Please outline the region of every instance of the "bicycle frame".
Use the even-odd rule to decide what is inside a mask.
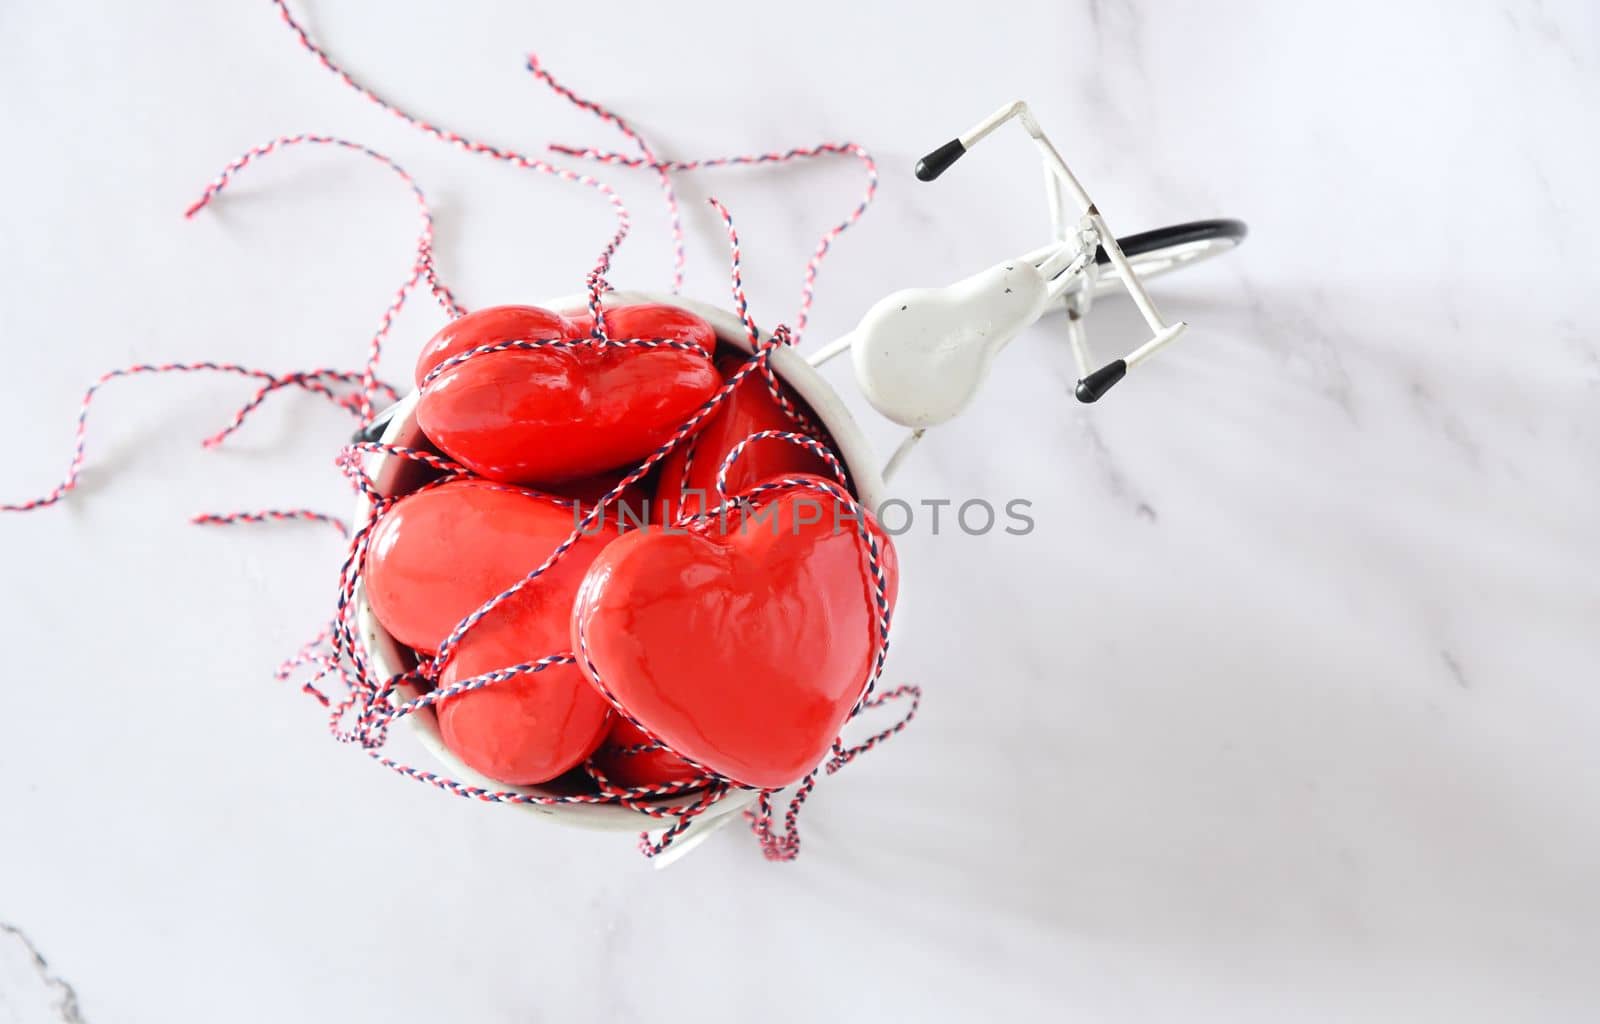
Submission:
[[[887,418],[914,429],[884,469],[887,478],[926,429],[958,415],[976,394],[996,353],[1059,301],[1066,305],[1069,339],[1080,374],[1075,391],[1080,402],[1095,402],[1128,373],[1183,334],[1186,322],[1166,322],[1100,211],[1041,128],[1025,102],[1017,101],[997,110],[964,134],[928,153],[916,166],[917,179],[931,183],[1002,124],[1018,121],[1040,150],[1053,235],[1051,243],[945,288],[905,290],[883,298],[869,310],[855,330],[818,351],[809,361],[815,366],[850,350],[859,387],[876,409]],[[1101,249],[1149,328],[1150,337],[1126,356],[1095,368],[1082,322],[1099,285],[1096,250]],[[1079,220],[1071,224],[1064,192],[1079,211]]]

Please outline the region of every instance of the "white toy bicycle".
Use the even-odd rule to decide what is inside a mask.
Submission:
[[[961,136],[932,151],[917,164],[916,177],[931,182],[1002,124],[1017,119],[1031,136],[1042,155],[1054,237],[1050,243],[943,288],[903,290],[884,297],[867,312],[855,330],[818,351],[808,361],[815,367],[848,350],[852,354],[856,379],[865,397],[885,418],[912,429],[882,473],[888,479],[927,428],[948,421],[966,408],[986,378],[990,363],[1009,342],[1058,303],[1066,308],[1069,339],[1080,375],[1075,394],[1081,402],[1094,403],[1127,374],[1184,333],[1186,322],[1167,323],[1144,288],[1143,280],[1234,247],[1247,235],[1244,223],[1232,220],[1211,220],[1178,225],[1118,240],[1091,199],[1038,125],[1025,102],[1017,101],[995,112]],[[1152,336],[1126,356],[1096,367],[1082,322],[1094,298],[1120,286],[1129,292]],[[1070,224],[1063,206],[1062,188],[1069,192],[1081,216]]]

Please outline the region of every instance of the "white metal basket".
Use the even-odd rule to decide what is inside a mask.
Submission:
[[[800,396],[831,435],[837,453],[848,470],[858,499],[870,509],[880,506],[884,488],[878,462],[856,422],[833,388],[793,349],[780,347],[773,351],[769,362],[776,374]],[[507,786],[475,772],[444,745],[432,707],[424,708],[400,720],[451,778],[488,789],[550,795],[558,791],[539,786]],[[601,830],[634,831],[661,826],[656,820],[620,806],[600,804],[514,804],[535,816],[568,825]],[[604,297],[606,307],[650,303],[676,305],[702,318],[713,327],[720,342],[747,352],[751,349],[743,324],[735,314],[682,296],[639,292],[611,292]],[[374,674],[381,679],[396,675],[406,668],[400,646],[374,617],[363,589],[356,590],[353,610]],[[756,792],[736,789],[699,817],[656,861],[662,865],[687,853],[713,830],[731,820],[755,798]],[[414,391],[395,407],[380,440],[386,444],[413,447],[428,446],[414,415],[418,395]],[[391,493],[407,461],[380,453],[370,459],[369,470],[380,492]],[[581,308],[587,299],[577,296],[540,303],[545,309]],[[370,510],[365,497],[358,499],[355,522],[364,521]],[[400,699],[413,699],[420,694],[401,688]]]

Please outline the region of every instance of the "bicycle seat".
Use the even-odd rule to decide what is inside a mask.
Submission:
[[[991,361],[1019,332],[1040,318],[1051,296],[1051,283],[1037,267],[1023,259],[1000,264],[946,287],[909,289],[893,293],[872,306],[852,333],[851,348],[856,379],[863,394],[877,411],[893,422],[916,429],[945,423],[966,408],[986,379]]]

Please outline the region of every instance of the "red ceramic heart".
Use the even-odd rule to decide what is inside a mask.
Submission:
[[[683,759],[663,749],[628,752],[628,748],[634,748],[651,743],[648,736],[621,716],[614,716],[603,745],[593,755],[594,763],[612,784],[625,787],[660,786],[672,783],[688,783],[704,779],[703,774]]]
[[[607,335],[610,339],[675,340],[695,343],[710,353],[715,352],[716,338],[714,329],[700,317],[680,307],[664,304],[647,303],[628,306],[606,308],[604,312]],[[570,338],[590,337],[594,321],[587,309],[560,314],[571,326]]]
[[[521,674],[440,702],[436,709],[443,743],[474,770],[500,782],[517,785],[537,784],[555,778],[586,760],[607,735],[611,708],[574,665],[558,664],[538,672]],[[568,649],[570,610],[577,586],[571,572],[563,572],[545,587],[543,576],[528,589],[537,591],[526,601],[521,594],[491,612],[464,636],[439,678],[440,687],[511,666],[530,663]],[[574,549],[566,559],[582,554]]]
[[[554,340],[579,336],[577,326],[566,317],[552,311],[530,306],[509,305],[483,309],[456,319],[441,329],[424,345],[415,368],[415,380],[418,386],[437,365],[452,357],[478,347],[516,340]]]
[[[453,354],[510,340],[581,339],[587,332],[584,324],[535,307],[498,307],[474,312],[451,323],[425,346],[417,377],[421,391],[416,414],[419,427],[440,450],[485,479],[545,485],[594,474],[647,457],[696,411],[721,383],[709,356],[715,345],[714,331],[703,320],[675,307],[650,305],[605,311],[611,338],[659,338],[689,342],[696,350],[589,345],[499,352],[476,357],[442,371],[424,386],[420,382]]]
[[[866,545],[848,518],[835,524],[836,502],[814,490],[792,485],[757,497],[754,518],[698,519],[681,530],[656,527],[626,534],[601,551],[583,582],[573,612],[573,641],[586,675],[600,680],[617,702],[673,750],[739,783],[773,789],[800,779],[821,761],[865,686],[877,651],[878,609],[866,560]],[[890,607],[896,594],[897,564],[892,543],[867,512],[864,516],[877,544]]]
[[[364,583],[374,614],[395,639],[422,652],[434,652],[459,621],[542,563],[575,528],[577,513],[565,502],[481,480],[460,480],[420,492],[400,500],[375,527],[365,564]],[[436,707],[443,742],[474,770],[505,784],[532,784],[552,779],[585,760],[606,734],[609,707],[573,665],[558,665],[536,673],[516,676],[442,702]],[[569,650],[571,606],[586,570],[617,530],[607,527],[581,539],[553,567],[466,632],[440,677],[440,686]]]
[[[363,583],[375,617],[397,641],[423,653],[433,653],[463,618],[536,568],[577,525],[577,514],[567,503],[486,481],[458,480],[402,498],[374,527],[364,565]],[[575,590],[589,564],[617,531],[611,526],[581,539],[572,551],[524,593],[548,588],[560,594]],[[570,595],[563,600],[570,609]]]
[[[764,376],[754,371],[739,384],[696,436],[680,445],[662,461],[657,494],[670,522],[684,508],[692,515],[717,506],[716,477],[728,453],[745,438],[760,431],[807,432],[773,399]],[[727,475],[727,492],[733,494],[741,493],[759,481],[797,472],[827,476],[830,470],[816,454],[782,439],[766,439],[752,443],[739,457]],[[748,357],[725,355],[716,364],[726,379],[748,362]],[[798,398],[786,385],[780,385],[786,398],[798,408]]]

